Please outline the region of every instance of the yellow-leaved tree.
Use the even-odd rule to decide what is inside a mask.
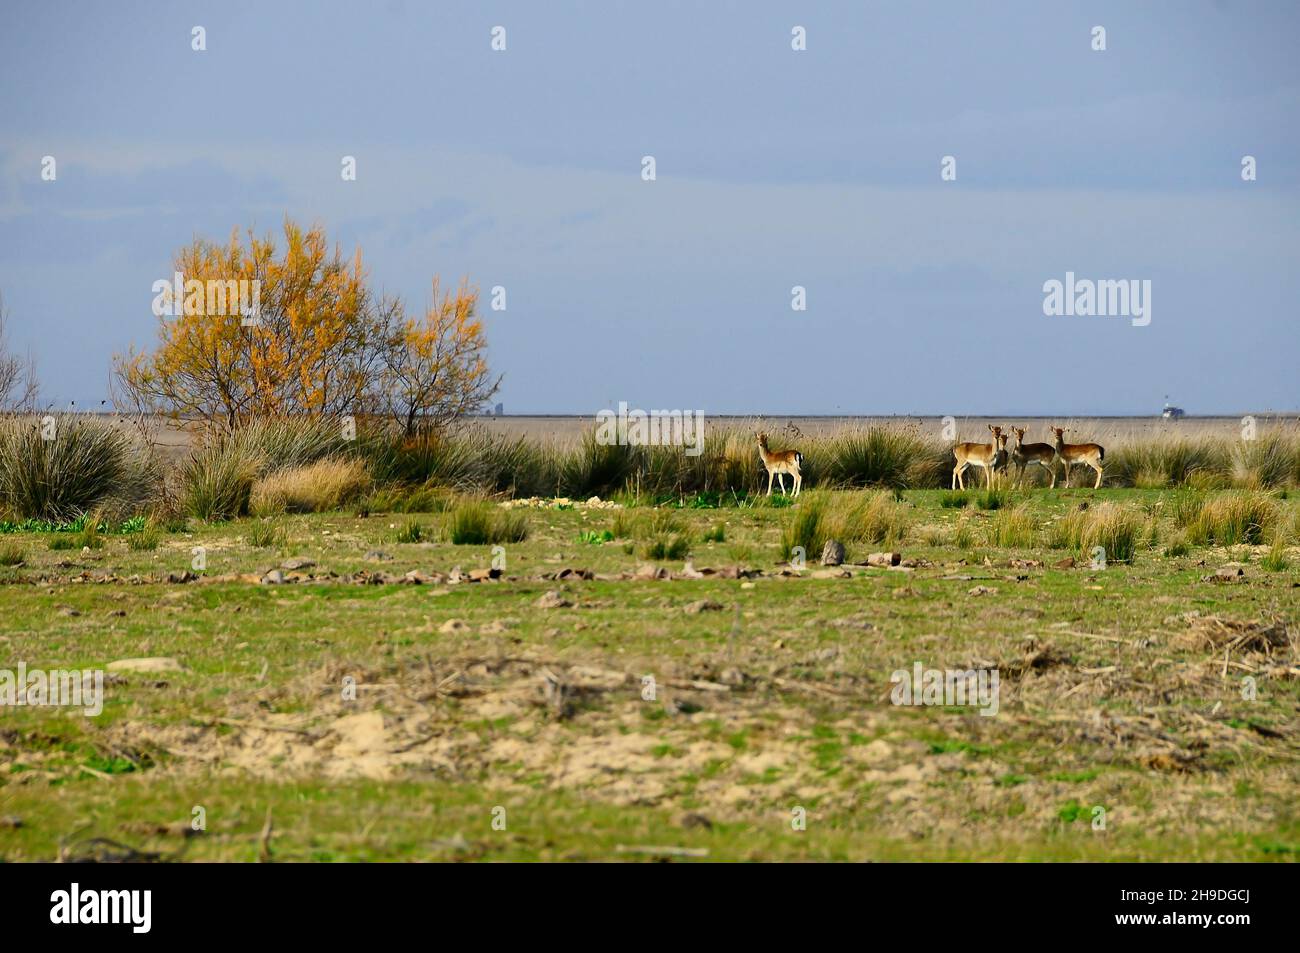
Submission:
[[[330,246],[320,225],[305,229],[286,218],[280,249],[272,238],[234,232],[224,246],[198,238],[174,255],[174,280],[156,283],[155,312],[160,314],[157,348],[114,357],[117,402],[138,412],[198,417],[233,428],[253,418],[391,413],[408,434],[428,422],[444,423],[481,405],[497,389],[487,372],[483,328],[473,315],[477,294],[464,284],[454,295],[438,296],[436,278],[434,304],[422,320],[407,320],[400,300],[371,293],[359,250],[349,259]]]
[[[387,351],[385,381],[381,393],[387,409],[408,437],[421,429],[442,429],[461,415],[478,409],[496,393],[501,379],[492,377],[485,358],[486,342],[482,322],[476,316],[478,293],[463,280],[454,292],[441,293],[439,280],[433,279],[432,302],[421,319],[403,319],[395,329]]]

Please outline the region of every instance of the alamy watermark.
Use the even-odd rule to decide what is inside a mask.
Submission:
[[[982,716],[995,716],[999,710],[1000,678],[998,669],[943,670],[926,668],[918,660],[911,671],[897,670],[891,674],[890,681],[894,686],[891,692],[891,700],[894,705],[951,707],[978,706]]]
[[[0,669],[0,706],[67,707],[82,708],[86,717],[96,717],[103,711],[103,688],[104,674],[102,670],[56,670],[28,669],[25,663],[19,662],[17,670]]]
[[[629,410],[626,402],[620,400],[617,412],[605,408],[598,412],[595,419],[597,426],[595,438],[599,445],[661,446],[683,446],[687,456],[699,456],[703,448],[705,423],[703,411],[661,410]]]
[[[1130,317],[1132,326],[1143,327],[1151,323],[1152,281],[1148,279],[1093,280],[1089,279],[1076,279],[1074,271],[1067,271],[1064,282],[1051,278],[1041,286],[1044,293],[1043,313],[1048,316],[1109,316]]]
[[[152,310],[155,316],[240,316],[242,326],[260,325],[261,321],[261,284],[259,279],[213,279],[201,280],[192,278],[187,280],[181,272],[175,272],[171,281],[160,279],[151,285],[155,296],[152,303]]]

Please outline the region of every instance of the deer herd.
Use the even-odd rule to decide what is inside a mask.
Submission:
[[[1001,426],[989,425],[992,438],[988,444],[973,442],[958,442],[953,449],[955,463],[952,473],[952,489],[965,489],[964,475],[969,468],[976,467],[984,471],[985,485],[991,488],[994,475],[1000,471],[1009,473],[1011,465],[1015,467],[1014,486],[1023,486],[1025,473],[1030,464],[1042,466],[1051,476],[1050,488],[1056,488],[1056,461],[1060,461],[1064,469],[1066,489],[1070,486],[1070,470],[1072,465],[1085,465],[1097,473],[1094,489],[1100,487],[1103,475],[1104,447],[1095,443],[1070,444],[1064,441],[1064,427],[1049,427],[1054,436],[1054,443],[1024,443],[1026,429],[1013,426],[1009,429],[1015,436],[1015,444],[1008,450],[1009,436]],[[767,496],[772,494],[773,477],[777,479],[781,492],[785,493],[784,475],[792,476],[793,497],[801,492],[803,455],[797,450],[773,451],[769,449],[767,434],[756,431],[760,457],[768,477]]]
[[[1100,487],[1103,474],[1104,448],[1096,443],[1069,444],[1064,441],[1065,428],[1049,427],[1054,436],[1054,443],[1024,443],[1026,428],[1010,427],[1016,438],[1016,444],[1008,451],[1008,436],[1000,426],[988,425],[993,438],[988,445],[972,442],[958,443],[954,448],[955,465],[953,470],[952,489],[965,489],[963,475],[970,466],[984,469],[987,486],[991,486],[993,474],[1000,470],[1009,472],[1008,465],[1015,465],[1016,471],[1013,486],[1023,486],[1025,471],[1030,464],[1036,464],[1046,469],[1051,477],[1051,488],[1055,488],[1056,478],[1055,464],[1058,459],[1064,467],[1065,487],[1070,487],[1070,467],[1079,463],[1089,467],[1097,474],[1094,489]]]

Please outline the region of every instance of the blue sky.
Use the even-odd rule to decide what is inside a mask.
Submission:
[[[0,280],[15,345],[36,355],[46,398],[86,406],[105,398],[112,353],[153,342],[152,282],[170,275],[171,253],[196,236],[223,239],[234,225],[274,231],[285,215],[320,224],[347,250],[361,246],[375,286],[423,307],[432,275],[507,287],[508,311],[484,312],[507,411],[590,413],[618,405],[701,409],[707,413],[1133,414],[1158,410],[1166,393],[1194,414],[1300,409],[1295,370],[1300,332],[1300,6],[1290,3],[415,3],[6,3],[0,48]],[[1152,323],[1136,328],[1125,318],[1044,316],[1042,283],[1070,271],[1081,277],[1152,281]],[[1241,181],[1241,156],[1256,156],[1258,181]],[[956,156],[957,181],[940,181],[942,156]],[[357,181],[341,180],[341,156],[357,157]],[[657,181],[641,181],[641,156],[656,157]],[[807,51],[790,50],[792,26],[807,28]],[[792,286],[807,288],[807,311],[790,310]],[[43,155],[57,158],[57,181],[40,180]],[[507,51],[490,50],[492,26],[506,27]],[[192,26],[205,27],[207,51],[191,50]],[[1091,50],[1093,26],[1105,26],[1107,50]]]

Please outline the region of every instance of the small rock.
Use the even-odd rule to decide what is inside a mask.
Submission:
[[[60,615],[70,617],[79,617],[82,613],[73,607],[64,607],[60,608],[59,613]]]
[[[709,611],[721,611],[724,607],[722,604],[708,599],[702,599],[687,604],[684,608],[685,614],[698,614]]]
[[[174,571],[168,573],[166,577],[166,583],[185,584],[198,578],[195,574],[187,570],[178,572]]]
[[[869,554],[867,558],[867,565],[875,567],[883,567],[896,566],[900,564],[902,558],[901,553],[895,552],[882,552],[878,553]]]
[[[713,825],[710,819],[700,813],[685,813],[680,820],[680,826],[686,829],[703,829],[708,830],[712,829]]]
[[[135,658],[116,660],[107,665],[106,670],[110,672],[137,672],[148,673],[171,672],[180,672],[186,669],[173,657],[149,657],[147,658]]]
[[[1223,582],[1236,582],[1239,578],[1244,576],[1244,571],[1240,566],[1226,565],[1216,570],[1214,573],[1202,577],[1202,581]]]
[[[462,620],[453,618],[446,621],[439,628],[440,634],[448,635],[449,634],[458,634],[466,631],[470,628],[468,624]]]
[[[828,579],[851,578],[853,573],[848,569],[831,568],[818,570],[810,574],[812,579]]]
[[[278,569],[273,569],[264,574],[260,579],[261,584],[270,585],[274,585],[283,584],[285,580],[285,573]]]
[[[315,561],[307,558],[292,558],[285,561],[280,565],[282,569],[288,571],[297,571],[309,569],[316,566]]]
[[[23,827],[23,819],[17,815],[4,815],[0,817],[0,829],[8,829],[15,830]]]
[[[844,562],[845,556],[845,548],[843,544],[837,540],[831,539],[826,541],[821,556],[821,564],[824,566],[839,566]]]
[[[547,609],[563,608],[572,606],[571,602],[563,597],[560,592],[552,590],[547,592],[535,602],[536,608]]]
[[[975,596],[980,596],[992,594],[996,594],[998,590],[996,587],[989,587],[982,585],[978,585],[968,590],[968,594]]]
[[[1073,557],[1067,557],[1054,564],[1054,568],[1061,569],[1068,569],[1076,567],[1076,559]]]
[[[363,558],[368,561],[389,561],[393,559],[391,555],[381,550],[371,550],[366,553]]]

